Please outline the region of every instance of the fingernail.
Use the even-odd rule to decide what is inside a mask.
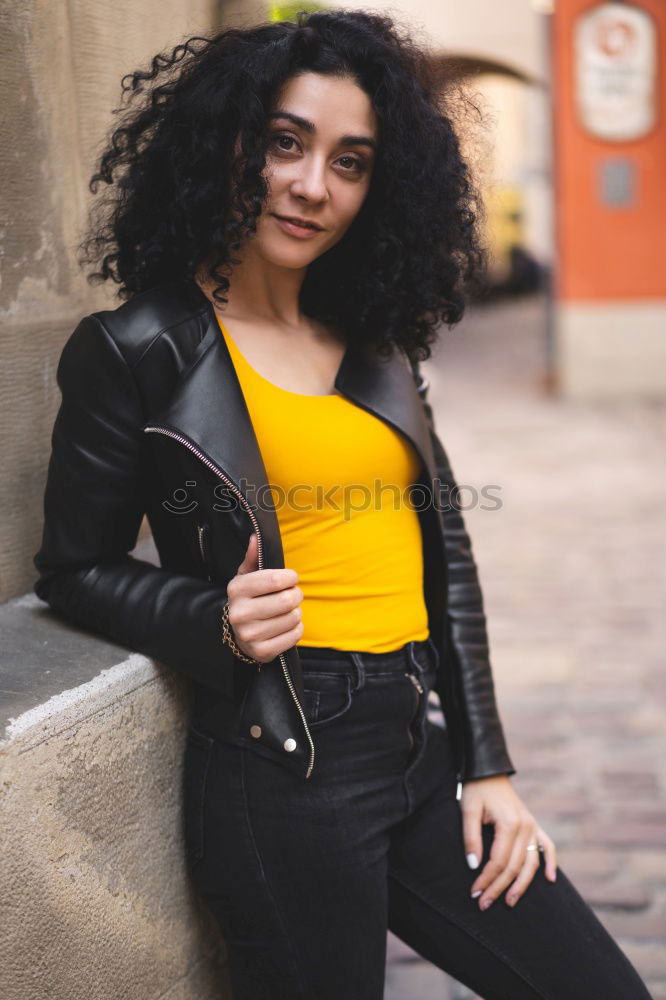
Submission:
[[[516,896],[515,895],[511,895],[507,897],[507,902],[510,906],[514,904],[516,900]]]
[[[481,894],[483,890],[479,889],[477,890],[471,894],[471,898],[476,898],[481,895]]]
[[[475,853],[471,852],[466,855],[466,859],[469,867],[473,869],[477,868],[479,864],[479,861]]]
[[[485,910],[489,908],[493,901],[492,899],[485,899],[480,905],[481,910]]]

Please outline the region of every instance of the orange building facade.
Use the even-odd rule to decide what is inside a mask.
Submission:
[[[557,383],[562,393],[583,396],[630,395],[666,395],[666,128],[665,107],[666,4],[661,0],[642,0],[636,3],[600,3],[587,0],[556,0],[552,21],[554,215],[557,262],[554,279]]]

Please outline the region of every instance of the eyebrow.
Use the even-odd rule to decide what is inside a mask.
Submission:
[[[316,133],[316,127],[314,123],[302,117],[287,111],[283,110],[269,113],[268,119],[281,118],[287,119],[310,134]],[[361,145],[366,146],[376,151],[378,147],[374,139],[367,136],[359,135],[347,134],[340,137],[339,145]]]

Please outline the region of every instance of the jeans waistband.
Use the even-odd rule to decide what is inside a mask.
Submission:
[[[303,671],[316,670],[325,666],[326,671],[340,670],[342,672],[362,668],[364,673],[379,673],[402,672],[406,669],[423,673],[436,667],[438,659],[436,648],[431,636],[423,640],[412,640],[395,650],[380,653],[337,649],[330,647],[315,647],[304,645],[297,645]]]

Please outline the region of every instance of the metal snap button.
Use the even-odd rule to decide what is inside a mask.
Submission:
[[[250,728],[250,734],[255,738],[259,738],[262,734],[262,730],[260,725],[252,725]]]
[[[290,752],[294,750],[297,745],[296,740],[292,738],[287,738],[289,739],[285,740],[283,746],[286,751]]]

